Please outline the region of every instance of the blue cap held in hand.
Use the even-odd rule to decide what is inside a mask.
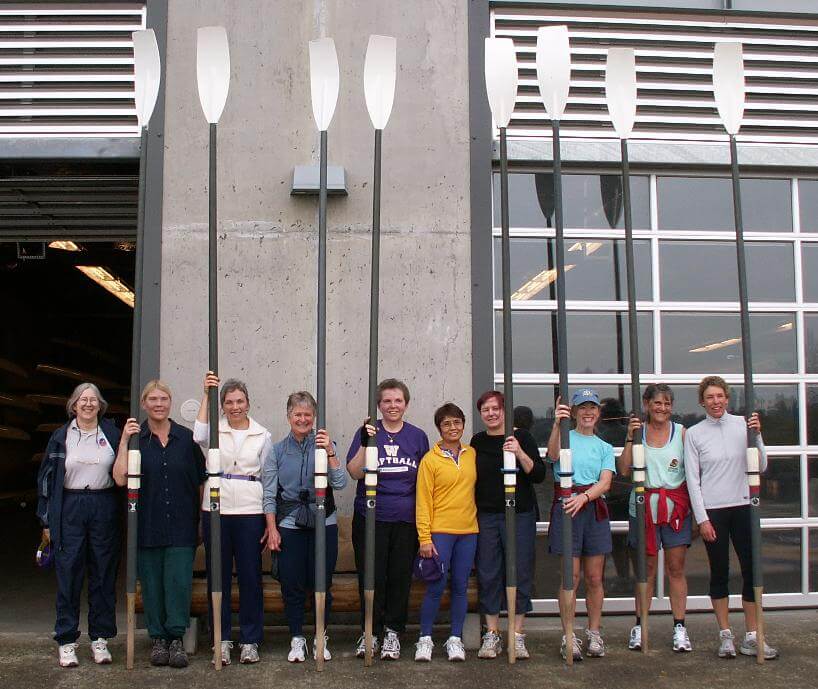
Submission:
[[[413,576],[417,579],[429,583],[433,583],[441,579],[444,574],[444,569],[443,564],[438,556],[434,555],[428,559],[418,554],[415,559],[413,566]]]

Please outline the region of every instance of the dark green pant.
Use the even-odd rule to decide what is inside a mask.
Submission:
[[[192,571],[195,549],[191,547],[158,547],[138,549],[138,575],[140,579],[146,627],[151,638],[175,639],[183,636],[189,624],[189,620],[192,590]]]

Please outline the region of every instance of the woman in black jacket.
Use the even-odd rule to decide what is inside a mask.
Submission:
[[[522,659],[530,657],[525,642],[524,626],[525,614],[532,610],[531,600],[534,565],[537,507],[533,484],[542,482],[547,474],[534,437],[527,430],[515,429],[513,437],[505,438],[504,395],[493,389],[481,395],[476,404],[486,430],[473,436],[470,442],[476,453],[477,479],[475,490],[479,529],[476,563],[480,612],[485,615],[487,631],[483,636],[478,658],[494,658],[502,651],[499,630],[499,613],[504,604],[505,544],[505,501],[502,469],[504,450],[513,452],[517,461],[516,499],[517,585],[515,644],[516,657]]]
[[[75,388],[66,405],[69,421],[51,435],[38,476],[38,514],[43,526],[43,539],[52,543],[57,581],[57,615],[54,637],[59,645],[59,663],[63,668],[79,665],[76,651],[79,635],[80,598],[87,572],[89,612],[88,625],[93,660],[98,664],[111,663],[111,655],[107,647],[107,640],[116,636],[115,585],[120,554],[121,532],[118,494],[111,473],[121,433],[111,421],[102,418],[108,406],[95,384],[82,383]]]

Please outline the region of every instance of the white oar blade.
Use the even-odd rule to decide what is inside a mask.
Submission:
[[[567,104],[570,82],[571,61],[569,39],[567,26],[561,25],[557,26],[540,27],[538,31],[536,51],[536,60],[537,74],[540,92],[545,108],[550,118],[557,121],[562,117]]]
[[[605,84],[607,105],[613,126],[619,138],[626,139],[631,135],[635,122],[637,103],[637,85],[634,50],[627,48],[610,48],[608,52],[606,68]]]
[[[715,44],[713,66],[713,79],[714,95],[718,112],[724,126],[729,135],[736,135],[741,127],[745,104],[745,83],[742,44],[737,42],[721,42]]]
[[[518,71],[515,47],[511,38],[485,38],[485,80],[489,104],[494,121],[499,128],[503,128],[507,126],[512,116],[517,96],[518,80]]]
[[[226,102],[230,81],[230,59],[227,33],[225,27],[200,27],[197,32],[197,75],[198,91],[201,105],[206,118],[209,123],[218,123]]]
[[[137,120],[140,129],[148,125],[157,100],[161,76],[161,66],[159,52],[155,34],[153,29],[133,31],[132,36],[134,48],[135,99]]]
[[[338,61],[334,41],[331,37],[310,41],[309,48],[311,95],[313,112],[317,127],[321,131],[327,130],[330,124],[336,108],[340,82]]]
[[[394,101],[396,78],[396,38],[388,36],[370,35],[365,59],[364,74],[364,87],[366,103],[370,118],[375,129],[383,130],[386,126],[390,117]]]

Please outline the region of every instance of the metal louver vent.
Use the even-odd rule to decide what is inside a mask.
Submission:
[[[618,45],[635,49],[638,80],[638,112],[633,138],[667,140],[715,140],[725,136],[716,112],[712,90],[712,62],[714,42],[722,40],[740,40],[744,45],[747,103],[739,140],[750,142],[785,142],[818,143],[818,20],[759,17],[751,16],[603,10],[564,10],[515,6],[500,2],[492,10],[492,35],[512,38],[516,45],[520,75],[517,105],[508,132],[521,137],[550,136],[550,123],[539,98],[535,64],[536,28],[560,23],[568,26],[572,57],[572,78],[568,108],[560,124],[565,136],[581,138],[614,138],[604,98],[604,72],[607,49]]]
[[[145,3],[56,3],[32,2],[16,4],[0,4],[0,136],[84,136],[138,136],[134,99],[132,31],[145,28]]]

